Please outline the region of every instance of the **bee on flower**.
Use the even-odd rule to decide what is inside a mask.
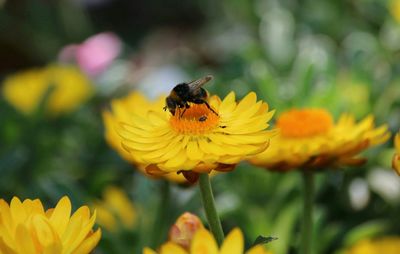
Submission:
[[[228,171],[233,169],[238,162],[262,152],[268,147],[270,139],[276,132],[268,129],[268,122],[272,117],[275,111],[270,111],[267,103],[257,100],[256,94],[252,92],[237,103],[233,91],[222,100],[217,96],[209,96],[202,92],[200,98],[184,98],[178,93],[179,101],[167,99],[166,105],[164,97],[150,105],[141,105],[148,108],[140,114],[134,114],[120,124],[118,132],[122,139],[122,146],[136,162],[144,166],[148,174],[157,176],[181,172],[187,178],[195,181],[199,173],[209,173],[214,170],[219,171]],[[133,103],[135,108],[141,106],[137,103]],[[169,111],[162,110],[166,106]],[[176,110],[171,110],[174,106]],[[204,82],[194,81],[200,83]]]

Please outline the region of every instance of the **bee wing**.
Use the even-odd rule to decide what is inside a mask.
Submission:
[[[206,76],[201,78],[190,82],[189,81],[188,85],[191,91],[196,91],[206,83],[214,78],[213,77],[212,75],[208,75]]]

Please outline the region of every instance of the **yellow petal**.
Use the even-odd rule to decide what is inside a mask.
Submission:
[[[190,254],[218,254],[218,249],[217,244],[214,238],[211,234],[211,233],[204,229],[199,229],[196,233],[192,241]]]
[[[221,249],[220,254],[243,254],[244,243],[243,236],[242,232],[237,228],[234,228],[229,234],[226,238],[221,247]]]
[[[256,245],[246,252],[246,254],[272,254],[272,252],[266,251],[262,245]]]
[[[187,157],[192,160],[200,160],[202,159],[204,155],[202,151],[202,150],[199,149],[199,145],[198,145],[197,141],[189,141],[186,148]]]
[[[2,238],[1,236],[0,238],[0,253],[5,254],[18,254],[7,244],[6,244]]]
[[[255,93],[253,92],[251,92],[245,96],[238,104],[234,112],[236,114],[240,114],[244,112],[248,109],[252,107],[256,102],[257,97]]]
[[[147,247],[146,246],[143,250],[142,254],[158,254],[156,252]]]
[[[18,225],[16,231],[16,233],[15,238],[18,239],[18,243],[17,247],[19,251],[19,253],[28,254],[36,254],[36,248],[30,233],[27,228],[23,225]]]
[[[40,244],[40,245],[44,247],[49,246],[53,244],[62,246],[59,238],[53,227],[49,224],[48,219],[41,215],[34,215],[32,219],[32,223],[36,237]]]
[[[82,226],[78,229],[77,234],[74,234],[73,237],[68,245],[67,249],[71,251],[75,250],[82,242],[90,232],[95,222],[96,217],[96,213],[95,211],[93,215],[88,221],[88,217],[86,217],[86,213],[88,216],[90,213],[89,208],[85,206],[80,208],[83,210],[82,215],[83,223],[81,224]]]
[[[91,234],[78,246],[76,250],[71,253],[73,254],[87,254],[91,252],[97,245],[100,240],[101,236],[101,229],[99,228],[96,232]]]
[[[229,114],[235,109],[236,105],[235,98],[235,94],[234,92],[230,92],[224,99],[220,105],[218,110],[220,115],[224,117],[225,117],[229,116],[226,114]]]
[[[163,254],[187,254],[187,253],[183,248],[176,244],[169,242],[161,246],[161,249],[160,253]]]
[[[178,168],[182,166],[186,160],[186,154],[184,150],[179,150],[178,154],[174,157],[168,160],[164,165],[165,167],[170,168]]]
[[[12,218],[15,224],[15,225],[22,224],[25,220],[27,216],[27,215],[23,206],[21,202],[18,197],[13,197],[10,204],[10,210]]]
[[[0,220],[2,225],[6,228],[8,232],[13,232],[14,225],[12,217],[10,208],[7,202],[6,202],[2,199],[0,199]]]
[[[64,197],[60,199],[53,211],[51,216],[49,220],[52,225],[60,236],[64,233],[68,224],[71,213],[71,203],[68,197],[64,195]]]
[[[52,244],[48,246],[46,246],[43,250],[41,254],[61,254],[62,252],[62,245],[58,243],[53,243],[55,244]]]

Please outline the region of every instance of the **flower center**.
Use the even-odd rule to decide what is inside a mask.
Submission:
[[[219,116],[209,109],[206,104],[191,104],[189,108],[177,108],[175,114],[170,119],[170,123],[173,129],[179,133],[184,134],[194,134],[194,135],[207,133],[213,129],[218,125],[219,121]]]
[[[293,109],[280,115],[277,121],[276,125],[281,131],[282,136],[287,137],[295,138],[308,137],[317,135],[325,133],[329,131],[333,125],[333,121],[332,117],[328,111],[321,109]]]

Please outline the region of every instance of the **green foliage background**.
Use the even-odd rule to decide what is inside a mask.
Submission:
[[[55,61],[62,47],[71,43],[80,43],[90,36],[103,31],[114,31],[124,43],[124,49],[119,58],[132,77],[141,75],[127,67],[139,59],[168,56],[164,62],[147,66],[153,70],[172,65],[192,79],[210,73],[215,76],[215,80],[209,91],[224,97],[232,89],[240,97],[253,89],[279,113],[292,107],[319,106],[326,107],[337,116],[343,112],[354,113],[358,119],[373,113],[378,124],[388,124],[393,133],[400,129],[400,24],[392,14],[391,2],[378,0],[318,1],[307,0],[199,1],[156,0],[144,1],[112,0],[105,1],[65,0],[32,0],[10,1],[3,0],[0,7],[0,78],[23,69],[45,65]],[[54,205],[61,196],[68,195],[76,207],[99,199],[106,185],[121,186],[131,198],[138,210],[138,222],[135,229],[122,229],[116,233],[104,232],[102,241],[94,253],[140,253],[143,246],[155,247],[166,240],[168,228],[183,211],[191,211],[204,217],[197,188],[184,187],[148,179],[123,160],[105,143],[101,111],[108,107],[110,100],[139,87],[141,81],[114,81],[116,89],[107,89],[107,78],[93,79],[98,91],[92,99],[73,113],[52,119],[39,115],[26,118],[0,97],[0,196],[8,201],[14,196],[22,198],[39,198],[49,206]],[[376,172],[389,174],[393,143],[389,141],[384,145],[367,152],[368,164],[360,168],[340,170],[318,174],[315,235],[316,253],[334,253],[364,237],[400,234],[400,196],[398,179],[391,198],[370,182]],[[214,189],[225,232],[237,226],[244,231],[248,247],[259,234],[276,236],[280,239],[267,245],[275,254],[297,253],[301,199],[300,177],[298,173],[273,173],[242,163],[234,172],[219,175],[213,178]],[[367,184],[370,197],[366,205],[359,209],[352,207],[349,196],[350,185],[357,179]],[[162,194],[169,190],[169,206],[160,206]],[[111,71],[110,76],[119,74]],[[161,87],[166,84],[153,84]]]

